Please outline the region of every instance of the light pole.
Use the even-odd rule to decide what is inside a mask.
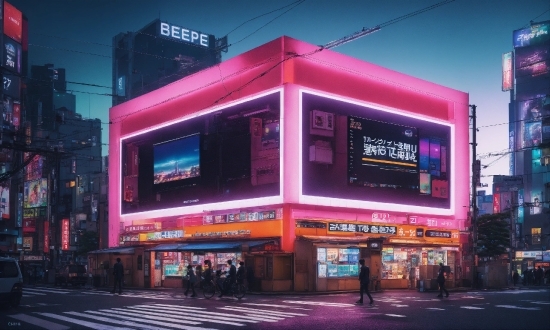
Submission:
[[[471,220],[472,228],[472,238],[473,242],[472,253],[472,284],[474,287],[477,282],[477,263],[476,259],[477,253],[477,223],[476,225],[477,217],[477,185],[479,178],[480,168],[480,164],[478,164],[476,154],[476,149],[477,145],[476,136],[477,129],[476,124],[476,113],[477,105],[468,105],[472,110],[471,118],[472,118],[472,187],[472,216]]]

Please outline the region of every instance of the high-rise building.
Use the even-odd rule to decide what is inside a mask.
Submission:
[[[518,184],[513,192],[494,192],[494,202],[502,207],[509,201],[512,214],[512,229],[513,269],[522,270],[535,267],[544,261],[550,261],[550,209],[549,205],[550,197],[550,20],[538,23],[531,22],[529,27],[513,31],[513,41],[514,51],[503,55],[503,91],[510,91],[509,126],[510,173]]]
[[[113,72],[112,76],[113,82],[113,106],[134,98],[171,83],[184,77],[221,62],[221,52],[227,41],[226,37],[216,40],[214,36],[172,24],[157,19],[136,32],[120,33],[113,38]]]

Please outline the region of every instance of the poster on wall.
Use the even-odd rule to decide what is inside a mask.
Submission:
[[[43,207],[47,206],[47,193],[48,189],[47,184],[48,180],[44,178],[36,180],[30,181],[24,183],[24,208]]]
[[[542,209],[541,204],[542,198],[541,200],[542,193],[539,191],[532,191],[531,194],[531,200],[530,213],[533,214],[540,214]]]
[[[327,271],[328,277],[338,277],[338,265],[336,264],[327,264]]]
[[[326,248],[318,248],[317,251],[317,261],[320,262],[325,262],[327,261]]]
[[[329,262],[333,262],[338,260],[339,250],[340,249],[334,248],[327,248],[326,251],[326,261]]]
[[[524,122],[524,132],[523,147],[535,147],[539,145],[542,141],[542,121],[538,121],[534,122]]]
[[[327,264],[319,263],[318,266],[318,276],[319,278],[323,278],[327,277]]]

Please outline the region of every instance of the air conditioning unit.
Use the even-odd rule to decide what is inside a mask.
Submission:
[[[332,164],[333,162],[333,153],[332,148],[329,147],[329,148],[321,146],[315,145],[311,145],[309,148],[309,161],[312,162],[324,164]]]

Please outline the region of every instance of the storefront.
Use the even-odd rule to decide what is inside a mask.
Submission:
[[[452,263],[461,260],[458,229],[466,229],[469,194],[468,95],[463,93],[330,51],[316,52],[317,47],[288,37],[282,37],[222,63],[215,73],[206,70],[110,109],[109,182],[110,246],[147,246],[143,261],[150,271],[143,276],[145,286],[180,286],[187,265],[198,265],[209,258],[216,268],[223,268],[227,259],[244,262],[254,275],[252,288],[267,291],[329,291],[358,289],[358,260],[365,259],[373,278],[384,287],[406,288],[416,285],[412,280],[433,278],[433,269],[438,262]],[[273,68],[272,58],[290,53],[303,54],[309,51],[312,56],[291,58],[283,65]],[[241,91],[234,99],[223,96],[230,89]],[[242,90],[243,80],[252,82]],[[224,72],[224,79],[218,80],[219,72]],[[259,241],[267,241],[257,246],[249,245]]]
[[[447,278],[450,287],[455,285],[455,276],[461,273],[460,264],[455,261],[460,260],[457,230],[429,230],[424,227],[408,225],[331,221],[296,220],[296,291],[326,291],[359,289],[357,278],[359,274],[358,259],[365,259],[366,265],[370,267],[371,280],[380,281],[381,288],[416,288],[419,280],[425,280],[429,283],[436,279],[440,263],[451,267],[452,273]],[[303,256],[312,256],[311,260]]]

